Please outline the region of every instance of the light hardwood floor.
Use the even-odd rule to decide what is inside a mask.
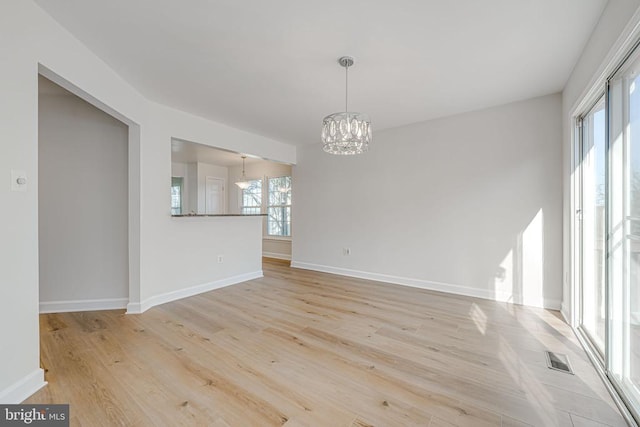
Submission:
[[[41,342],[42,362],[49,385],[30,398],[26,403],[70,403],[72,425],[227,426],[473,426],[623,426],[624,422],[571,331],[556,312],[290,268],[281,262],[264,260],[265,277],[153,308],[141,315],[127,315],[122,311],[108,311],[41,315]],[[569,354],[576,376],[547,369],[543,349]]]

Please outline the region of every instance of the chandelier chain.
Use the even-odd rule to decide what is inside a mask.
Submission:
[[[347,62],[347,65],[345,67],[345,113],[348,113],[348,73],[349,65]]]

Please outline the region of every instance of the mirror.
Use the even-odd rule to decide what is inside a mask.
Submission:
[[[171,147],[172,152],[171,167],[171,215],[240,215],[273,214],[273,221],[268,221],[268,226],[275,235],[285,236],[290,235],[291,173],[291,165],[265,160],[252,155],[224,150],[197,143],[172,138]],[[246,156],[244,167],[245,175],[243,179],[243,161],[242,156]],[[235,183],[242,183],[242,188]]]

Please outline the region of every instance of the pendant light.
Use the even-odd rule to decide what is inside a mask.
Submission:
[[[243,155],[242,157],[241,155],[243,168],[242,171],[242,180],[234,183],[239,187],[239,188],[243,190],[249,187],[252,184],[246,179],[245,172],[245,162],[246,156]]]
[[[359,154],[367,151],[370,142],[372,138],[371,123],[368,115],[356,112],[349,112],[348,107],[348,68],[354,64],[354,58],[347,56],[343,56],[337,61],[341,66],[345,68],[345,111],[331,114],[324,118],[321,135],[324,151],[331,154],[342,155],[350,155]]]

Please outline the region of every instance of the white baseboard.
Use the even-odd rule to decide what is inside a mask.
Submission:
[[[263,252],[262,255],[264,257],[278,259],[287,260],[291,260],[291,255],[278,253],[270,252]]]
[[[41,388],[45,386],[47,383],[44,379],[44,370],[39,368],[34,371],[0,392],[0,404],[19,404],[25,400]]]
[[[560,312],[564,320],[568,325],[572,326],[570,311],[567,306],[563,301],[561,305],[561,307]]]
[[[556,310],[559,310],[561,305],[560,300],[550,299],[546,298],[538,304],[523,304],[521,296],[503,292],[492,291],[487,289],[481,289],[460,285],[397,276],[382,274],[322,265],[304,262],[292,261],[291,267],[317,271],[370,280],[407,286],[436,291],[485,299],[544,308]]]
[[[56,301],[40,302],[39,306],[40,310],[40,313],[54,313],[69,312],[88,311],[107,310],[122,309],[127,308],[128,298],[110,298],[108,299],[74,300],[68,301]]]
[[[140,314],[153,307],[162,304],[192,296],[202,293],[254,279],[263,277],[263,273],[260,269],[259,271],[238,275],[223,279],[174,291],[156,295],[146,299],[140,303],[131,303],[127,304],[127,314]]]

